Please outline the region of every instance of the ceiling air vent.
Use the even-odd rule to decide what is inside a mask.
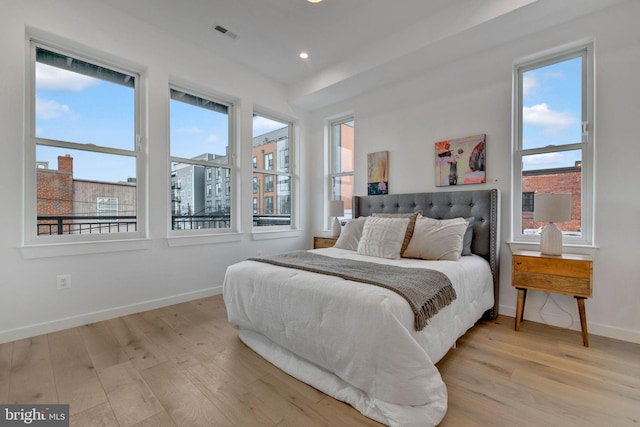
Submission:
[[[233,39],[237,38],[237,34],[234,33],[223,27],[219,25],[215,25],[214,28],[217,31]]]

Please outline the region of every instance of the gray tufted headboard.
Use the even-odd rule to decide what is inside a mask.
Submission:
[[[353,217],[368,216],[375,212],[394,213],[410,213],[421,209],[424,216],[439,219],[446,219],[458,217],[475,217],[473,232],[472,252],[485,258],[489,262],[493,276],[494,288],[494,307],[486,312],[484,317],[494,319],[498,314],[499,278],[499,221],[500,197],[498,189],[489,190],[457,191],[426,193],[394,194],[390,195],[360,196],[353,196]]]

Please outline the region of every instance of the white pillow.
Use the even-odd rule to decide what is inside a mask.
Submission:
[[[357,251],[359,242],[361,238],[365,222],[368,217],[359,217],[348,221],[342,230],[340,235],[334,246],[336,248],[346,249],[348,250]]]
[[[457,260],[460,258],[463,245],[463,238],[468,226],[468,222],[463,218],[457,218],[445,220],[438,220],[426,217],[419,217],[416,221],[412,238],[403,256],[411,258],[418,258],[432,260]]]
[[[394,218],[368,217],[365,222],[363,227],[362,236],[358,244],[357,250],[359,254],[392,259],[400,258],[400,253],[410,219],[408,218]]]

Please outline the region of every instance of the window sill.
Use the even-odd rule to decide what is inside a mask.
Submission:
[[[75,256],[79,255],[118,252],[126,251],[145,250],[151,247],[151,239],[128,239],[126,240],[120,240],[85,242],[81,242],[23,245],[19,249],[24,259],[30,259],[69,256]]]
[[[585,254],[589,255],[594,256],[599,248],[599,246],[583,244],[568,244],[564,243],[563,246],[563,252],[579,254]],[[538,242],[510,241],[505,242],[509,245],[511,252],[518,250],[539,250],[540,246]]]
[[[275,239],[284,238],[289,238],[300,237],[303,233],[299,230],[283,230],[279,230],[253,231],[252,233],[252,237],[254,241]]]
[[[234,242],[241,241],[243,234],[241,233],[225,233],[223,234],[193,235],[177,236],[170,236],[166,238],[169,247],[179,247],[197,245],[212,244]]]

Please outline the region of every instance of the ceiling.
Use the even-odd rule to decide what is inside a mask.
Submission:
[[[299,0],[101,0],[113,7],[201,48],[243,64],[286,86],[291,104],[308,109],[315,109],[355,95],[373,87],[416,74],[424,70],[509,41],[608,6],[621,0],[329,0],[314,4]],[[214,30],[217,24],[238,36],[233,38]],[[305,61],[298,56],[302,50],[310,54]]]

